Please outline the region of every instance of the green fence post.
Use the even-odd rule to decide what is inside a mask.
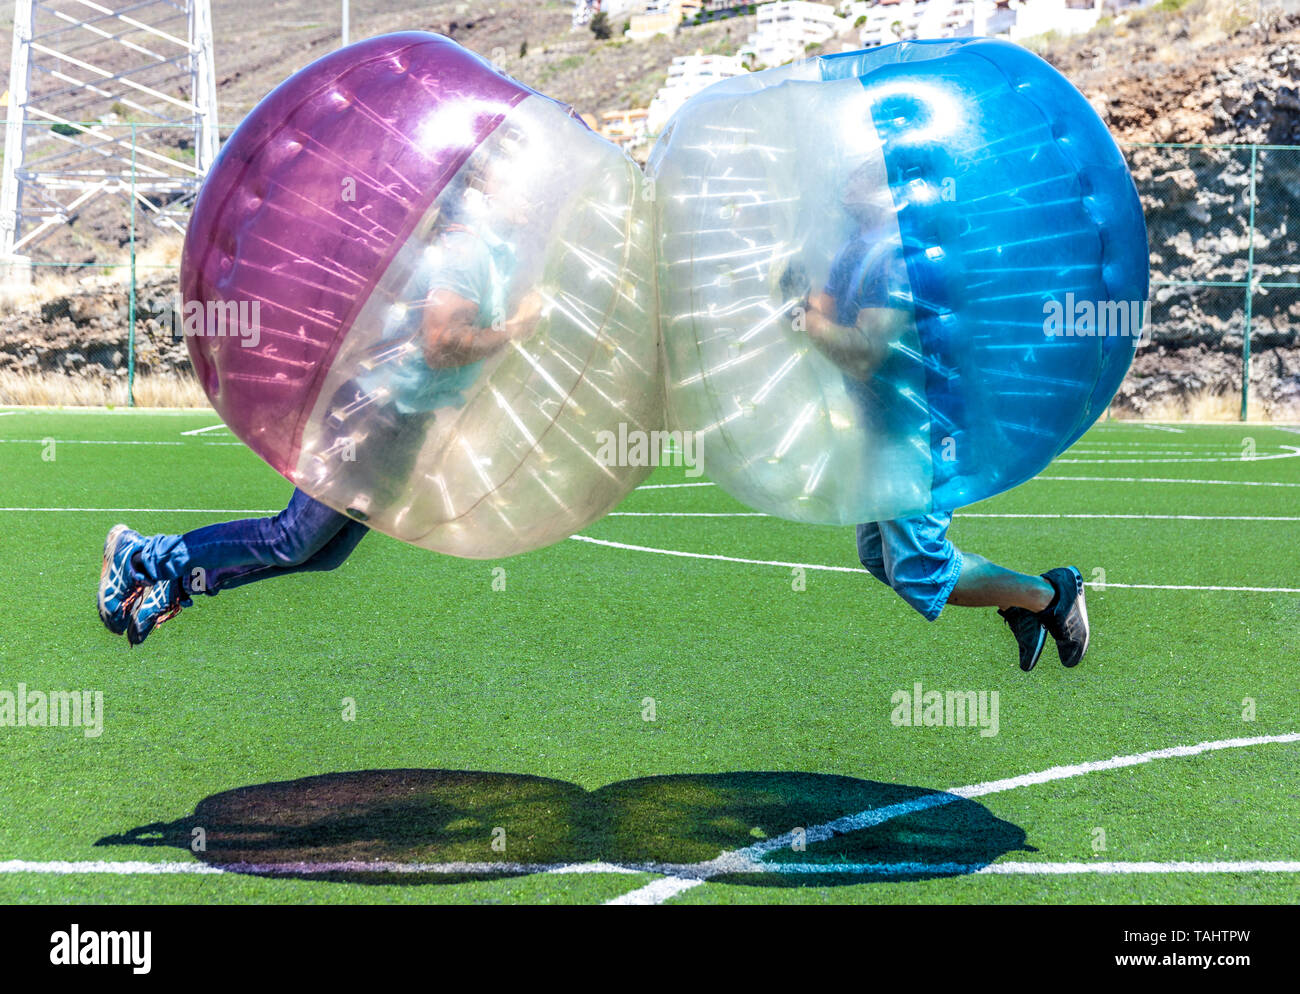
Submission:
[[[1257,145],[1251,144],[1249,221],[1247,273],[1245,293],[1243,346],[1242,389],[1240,420],[1244,422],[1248,420],[1249,382],[1251,351],[1251,334],[1253,291],[1253,256],[1255,225]]]
[[[130,229],[129,243],[130,255],[130,270],[128,330],[128,406],[134,407],[134,378],[135,364],[134,360],[136,311],[136,249],[135,234],[136,192],[135,188],[136,174],[136,123],[131,123],[131,142],[132,158],[131,162]]]

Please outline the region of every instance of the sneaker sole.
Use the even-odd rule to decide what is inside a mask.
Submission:
[[[1076,580],[1078,595],[1077,605],[1083,622],[1085,631],[1083,647],[1079,654],[1079,658],[1072,663],[1061,662],[1068,668],[1072,668],[1080,663],[1086,654],[1090,641],[1090,623],[1088,617],[1086,605],[1086,588],[1083,583],[1081,572],[1076,567],[1070,567],[1071,571],[1074,575]]]
[[[1040,625],[1039,628],[1038,640],[1032,657],[1027,665],[1021,664],[1022,671],[1026,672],[1030,672],[1036,667],[1045,646],[1048,635],[1046,628]]]
[[[120,524],[113,527],[106,538],[102,558],[101,574],[97,598],[98,612],[102,622],[107,628],[115,634],[122,634],[125,630],[125,625],[120,632],[111,624],[110,613],[107,609],[104,601],[105,587],[111,568],[112,555],[118,539],[123,532],[129,530],[127,525]]]

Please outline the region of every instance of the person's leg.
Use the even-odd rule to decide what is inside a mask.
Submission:
[[[366,525],[358,521],[349,520],[342,529],[312,556],[300,564],[287,566],[237,566],[221,568],[208,573],[208,588],[205,593],[214,594],[221,590],[227,590],[265,579],[312,571],[329,571],[338,568],[349,557],[356,546],[370,530]]]
[[[358,450],[358,463],[370,484],[361,493],[369,493],[368,499],[348,502],[349,515],[361,521],[376,519],[384,521],[387,529],[403,538],[397,528],[403,507],[409,507],[412,497],[412,473],[433,421],[432,412],[400,412],[390,409]]]
[[[859,559],[868,572],[882,583],[890,584],[885,568],[881,531],[877,522],[857,524],[856,534]]]
[[[142,643],[155,628],[192,604],[191,595],[199,593],[214,595],[220,590],[275,576],[312,569],[334,569],[344,561],[369,529],[296,490],[285,510],[273,518],[229,522],[198,529],[181,536],[154,536],[144,540],[134,558],[135,568],[144,579],[125,619],[125,634],[131,647]]]
[[[207,526],[179,535],[157,535],[148,537],[132,557],[133,564],[145,584],[174,580],[181,582],[184,592],[215,593],[219,586],[212,581],[224,577],[227,581],[246,571],[300,569],[354,521],[307,496],[303,491],[295,490],[285,510],[271,518],[245,519]],[[359,532],[350,529],[348,553],[364,533],[364,525]]]
[[[359,521],[381,520],[391,529],[393,512],[409,499],[411,473],[433,417],[432,412],[403,412],[391,401],[378,401],[352,381],[337,390],[328,406],[329,413],[323,429],[333,439],[312,461],[313,490],[335,505],[346,508],[348,516]]]
[[[935,620],[945,606],[963,571],[963,555],[947,537],[947,530],[953,516],[945,511],[926,515],[879,523],[886,581],[893,590],[927,620]]]
[[[1037,662],[1048,633],[1056,641],[1062,665],[1073,667],[1082,659],[1090,639],[1082,575],[1076,567],[1059,567],[1037,577],[1012,572],[981,557],[960,552],[946,535],[953,515],[944,513],[880,524],[886,572],[890,586],[928,620],[935,620],[947,602],[962,606],[995,606],[1012,631],[1019,646],[1021,669],[1031,670]]]
[[[1042,612],[1052,603],[1055,593],[1053,586],[1043,576],[1032,576],[1009,570],[975,554],[963,553],[963,564],[959,577],[948,598],[948,603],[956,606],[977,607],[1022,608],[1034,613]]]

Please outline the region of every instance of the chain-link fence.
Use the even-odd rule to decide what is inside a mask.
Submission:
[[[1300,397],[1300,266],[1295,254],[1300,246],[1300,196],[1300,148],[1260,145],[1211,145],[1133,144],[1126,149],[1147,217],[1152,273],[1150,324],[1154,348],[1139,356],[1121,393],[1119,406],[1140,414],[1160,407],[1167,394],[1196,398],[1221,414],[1230,401],[1240,417],[1294,417]]]
[[[1152,270],[1149,345],[1141,349],[1112,409],[1116,416],[1218,419],[1229,417],[1291,419],[1300,418],[1300,147],[1257,145],[1128,144],[1126,150],[1147,218]],[[18,246],[31,260],[32,284],[0,289],[0,403],[141,403],[166,406],[204,403],[191,374],[185,342],[175,333],[172,320],[183,226],[194,192],[168,179],[194,155],[186,130],[95,123],[104,143],[128,144],[136,167],[125,178],[100,175],[83,164],[64,178],[83,187],[100,183],[104,197],[78,205],[67,188],[36,198],[37,208],[58,221],[33,244]],[[52,140],[43,168],[59,165],[58,142]],[[35,215],[24,221],[28,231],[42,219]],[[182,164],[171,170],[162,159]]]

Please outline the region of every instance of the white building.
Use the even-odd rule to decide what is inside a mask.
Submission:
[[[659,134],[671,117],[689,98],[715,82],[744,73],[746,70],[740,56],[732,56],[696,54],[674,58],[668,72],[666,81],[650,104],[647,125],[650,134]]]
[[[801,0],[777,0],[758,6],[757,11],[757,30],[749,36],[748,43],[741,52],[751,53],[756,62],[765,66],[776,66],[804,56],[808,45],[823,43],[850,23],[840,18],[832,6]]]
[[[865,48],[906,40],[972,36],[1004,36],[1019,40],[1054,30],[1065,35],[1091,30],[1101,16],[1101,0],[989,0],[878,0],[863,7],[860,3],[851,3],[853,24],[860,15],[867,18],[859,30],[859,42]]]
[[[703,0],[645,0],[643,10],[631,16],[626,37],[632,40],[645,40],[659,34],[673,35],[684,22],[688,23],[702,11]]]
[[[639,0],[574,0],[572,19],[572,25],[575,29],[587,26],[596,13],[604,11],[610,20],[615,34],[621,33],[621,24],[613,24],[614,19],[621,15],[627,15],[639,5]]]
[[[1028,0],[1018,3],[1013,0],[1012,7],[1016,15],[1015,23],[1010,27],[1009,38],[1016,41],[1053,31],[1063,36],[1084,33],[1095,27],[1103,14],[1103,0],[1034,0]]]
[[[882,0],[869,6],[865,12],[866,21],[859,30],[859,43],[866,48],[907,40],[984,35],[989,34],[989,21],[995,10],[994,0]]]

